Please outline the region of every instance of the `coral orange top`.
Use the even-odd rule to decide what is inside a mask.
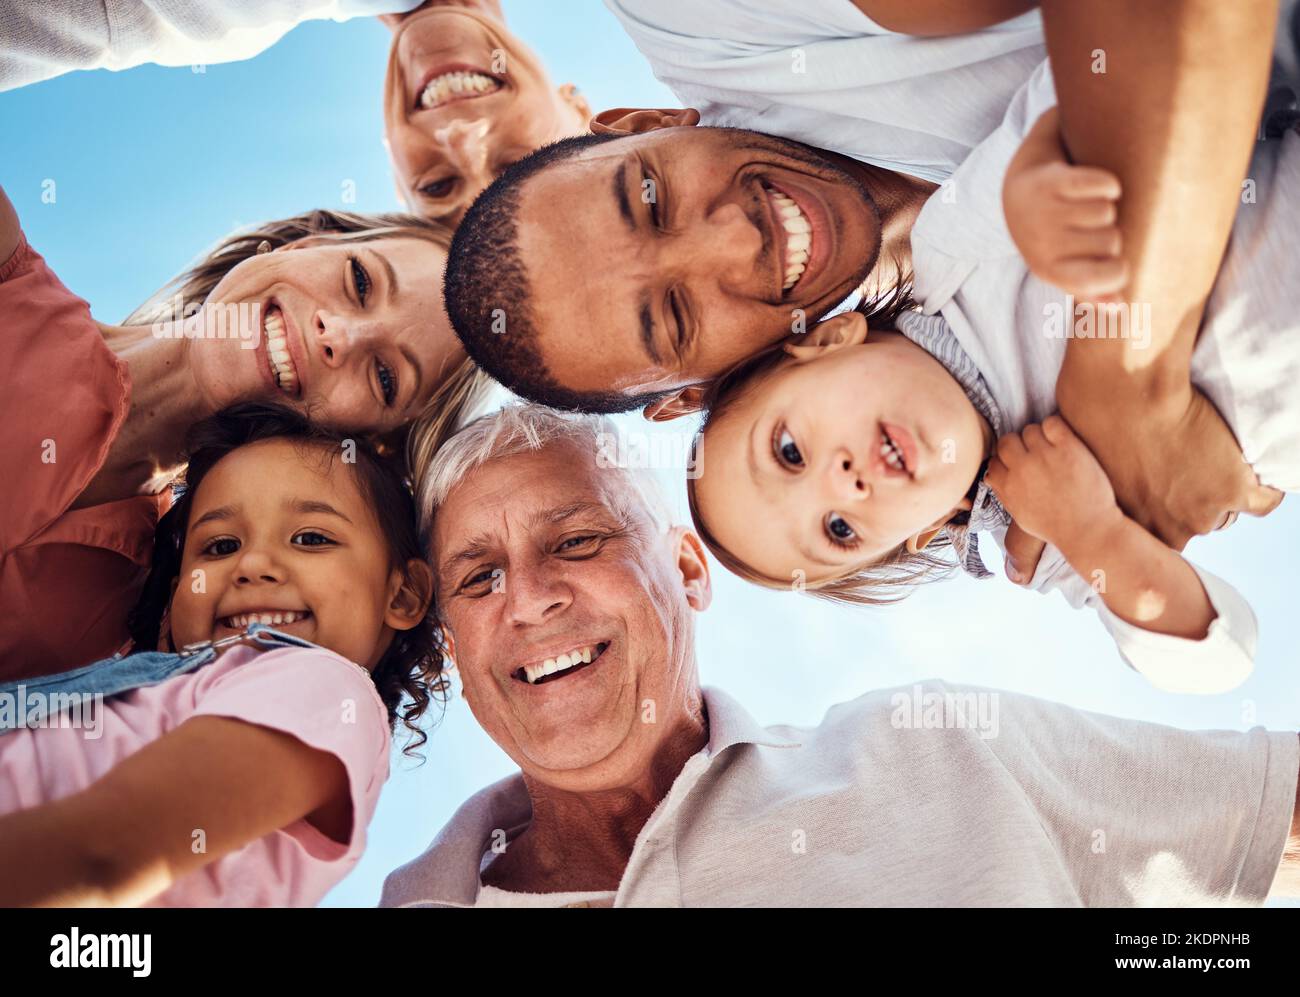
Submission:
[[[157,520],[170,504],[170,495],[138,496],[86,508],[70,508],[100,469],[129,410],[131,388],[127,367],[108,349],[86,303],[67,289],[22,236],[17,249],[0,267],[0,419],[4,443],[0,447],[0,682],[71,668],[115,653],[127,639],[126,616],[138,596],[149,566]]]

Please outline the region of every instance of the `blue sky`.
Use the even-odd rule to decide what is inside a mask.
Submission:
[[[304,24],[255,60],[192,70],[155,68],[75,74],[0,96],[0,177],[34,246],[102,321],[117,322],[202,251],[235,227],[320,206],[390,211],[398,207],[381,142],[380,95],[388,35],[376,21]],[[1086,709],[1190,728],[1296,727],[1300,718],[1295,593],[1300,586],[1300,506],[1292,497],[1268,521],[1242,520],[1229,532],[1193,543],[1194,560],[1237,586],[1257,610],[1261,634],[1256,673],[1239,691],[1216,697],[1176,697],[1153,690],[1123,664],[1092,614],[1072,611],[1061,599],[1022,592],[1000,578],[982,583],[962,579],[931,586],[898,607],[876,611],[836,609],[805,597],[750,588],[714,567],[714,606],[698,620],[698,654],[703,682],[727,688],[763,722],[815,723],[830,705],[873,689],[931,676],[1028,693]],[[462,800],[514,767],[477,726],[462,702],[454,699],[416,766],[398,755],[370,832],[370,845],[358,868],[326,898],[329,905],[373,905],[385,874],[423,849]],[[527,3],[506,1],[507,19],[544,57],[556,82],[576,82],[596,109],[614,105],[673,106],[676,100],[656,81],[613,17],[595,0]],[[664,472],[665,488],[684,516],[680,476]],[[54,180],[55,203],[42,202],[42,184]],[[347,181],[356,185],[356,205],[343,204]]]

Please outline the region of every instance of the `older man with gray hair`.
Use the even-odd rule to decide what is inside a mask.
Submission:
[[[1292,732],[1193,732],[1089,713],[1015,694],[926,682],[905,689],[876,691],[832,708],[817,727],[761,726],[725,692],[700,687],[693,640],[695,615],[710,605],[709,569],[697,537],[668,518],[643,473],[609,464],[608,421],[516,405],[474,422],[444,446],[422,475],[419,492],[437,583],[437,608],[471,711],[521,771],[468,799],[422,854],[387,877],[384,906],[1036,905],[1041,906],[1259,903],[1276,887],[1292,892],[1300,865],[1300,820],[1295,816],[1300,745]]]

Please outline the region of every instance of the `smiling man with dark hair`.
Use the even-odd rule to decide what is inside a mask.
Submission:
[[[907,266],[909,223],[935,185],[783,139],[743,130],[698,127],[695,111],[607,111],[592,123],[596,136],[560,142],[511,167],[479,199],[461,227],[451,250],[445,283],[448,312],[470,355],[504,384],[530,399],[561,407],[604,412],[626,410],[710,377],[834,308],[867,279],[889,288]]]

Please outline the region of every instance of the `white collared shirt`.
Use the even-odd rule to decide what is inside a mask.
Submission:
[[[946,179],[976,145],[997,126],[1012,96],[1046,54],[1037,10],[981,31],[943,37],[915,37],[892,32],[875,23],[847,0],[805,0],[778,4],[762,0],[604,0],[662,81],[685,106],[699,109],[704,125],[742,128],[777,135],[937,183]]]
[[[1300,744],[1295,733],[1182,730],[1080,711],[1029,696],[931,681],[874,692],[832,708],[817,727],[760,726],[739,704],[718,689],[704,689],[710,743],[688,760],[635,842],[612,906],[892,906],[1256,904],[1264,900],[1280,860],[1295,806]],[[532,811],[523,779],[518,773],[482,790],[461,807],[424,853],[388,875],[380,906],[473,907],[482,897],[480,870],[491,847],[526,826]]]

